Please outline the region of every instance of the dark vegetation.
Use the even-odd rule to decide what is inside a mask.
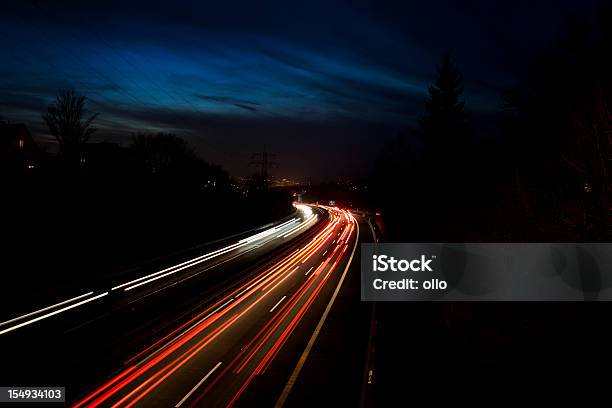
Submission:
[[[388,143],[378,161],[373,178],[375,206],[382,211],[387,240],[399,242],[557,242],[609,242],[612,236],[612,59],[612,7],[603,7],[592,21],[572,19],[564,26],[560,37],[527,70],[518,87],[508,91],[500,105],[499,134],[482,141],[472,134],[475,120],[466,113],[462,101],[462,86],[458,68],[445,56],[416,129]],[[583,398],[599,394],[598,368],[612,363],[612,337],[607,326],[610,310],[606,302],[586,304],[534,303],[472,303],[418,304],[402,302],[377,304],[377,357],[378,373],[375,395],[381,406],[390,406],[406,397],[403,391],[407,385],[422,392],[446,392],[456,403],[456,396],[471,402],[490,398],[491,391],[496,399],[532,390],[539,396],[551,384],[565,396],[577,392]]]
[[[58,155],[49,155],[36,146],[23,125],[1,124],[5,145],[2,149],[2,176],[6,221],[2,227],[4,261],[6,265],[3,290],[26,287],[39,300],[29,300],[30,305],[43,302],[45,292],[57,299],[57,291],[72,293],[70,288],[85,288],[93,282],[145,261],[253,228],[284,217],[292,210],[289,193],[259,190],[255,193],[237,185],[223,169],[200,158],[186,141],[172,134],[135,134],[129,146],[89,141],[94,129],[96,115],[85,115],[86,98],[65,90],[43,116],[51,134],[56,137],[60,149]]]
[[[610,193],[612,186],[612,58],[612,19],[610,8],[603,8],[593,24],[580,20],[568,21],[559,40],[542,54],[529,68],[520,85],[508,91],[500,105],[499,133],[484,140],[476,138],[471,131],[475,118],[470,118],[463,105],[461,76],[449,56],[445,56],[425,104],[425,112],[410,135],[389,142],[380,157],[373,178],[375,205],[382,209],[391,239],[399,240],[476,241],[604,241],[612,238],[612,223]],[[398,184],[398,174],[404,182]]]

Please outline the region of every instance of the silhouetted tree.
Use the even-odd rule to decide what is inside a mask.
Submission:
[[[464,107],[465,103],[461,100],[463,89],[462,78],[451,58],[450,53],[446,51],[441,64],[438,68],[435,83],[429,87],[429,95],[425,102],[426,113],[418,118],[419,132],[422,137],[425,148],[425,153],[428,158],[435,157],[442,160],[447,160],[459,154],[460,149],[465,146],[468,129],[468,122],[469,116]]]
[[[466,157],[470,152],[470,138],[469,115],[466,111],[462,100],[463,88],[461,76],[447,51],[438,69],[434,84],[429,88],[429,94],[425,101],[425,112],[418,120],[418,128],[413,132],[416,137],[409,145],[401,138],[387,144],[375,166],[372,180],[378,203],[384,213],[388,229],[394,239],[439,240],[461,240],[465,231],[464,220],[472,215],[466,211],[474,211],[471,201],[473,181],[468,170],[471,161]],[[417,149],[418,141],[423,149]]]
[[[48,128],[50,133],[55,137],[59,144],[60,152],[70,164],[78,164],[82,150],[82,145],[87,142],[96,129],[92,126],[99,113],[95,113],[85,120],[85,105],[87,98],[81,95],[77,95],[74,90],[65,90],[60,92],[54,104],[48,107],[47,112],[42,117]]]

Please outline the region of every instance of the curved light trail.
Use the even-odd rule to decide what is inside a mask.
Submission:
[[[334,285],[347,271],[357,243],[358,228],[355,219],[348,211],[325,207],[329,215],[327,221],[305,242],[263,266],[243,283],[217,298],[214,302],[128,360],[120,372],[77,402],[73,407],[120,407],[147,406],[153,403],[176,406],[233,406],[240,399],[256,377],[264,375],[301,326],[305,330],[309,322],[321,315],[314,306],[324,304],[332,295]],[[273,239],[292,235],[300,228],[306,229],[316,216],[310,207],[302,206],[304,217],[302,223],[288,222],[284,231],[276,230],[264,236]],[[137,282],[147,282],[150,276]],[[164,276],[164,272],[152,277]]]
[[[236,242],[194,258],[149,274],[124,282],[113,284],[109,288],[97,292],[91,291],[83,294],[10,319],[0,323],[0,327],[9,326],[0,330],[0,335],[11,332],[29,325],[86,305],[92,302],[105,297],[110,293],[122,289],[127,292],[164,279],[169,279],[174,276],[183,276],[180,271],[189,276],[189,272],[198,266],[226,254],[235,253],[237,257],[249,252],[246,248],[254,244],[263,245],[277,238],[285,238],[313,225],[316,221],[317,217],[307,205],[295,204],[300,216],[247,237]]]

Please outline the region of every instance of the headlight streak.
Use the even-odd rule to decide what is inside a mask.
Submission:
[[[236,395],[229,401],[232,406],[252,380],[253,376],[264,372],[291,335],[327,282],[346,251],[346,242],[351,236],[354,226],[351,222],[341,222],[351,215],[347,212],[330,213],[328,224],[308,244],[288,255],[259,275],[246,282],[171,333],[147,348],[137,356],[151,352],[145,359],[134,365],[128,366],[122,372],[77,403],[75,407],[106,405],[110,397],[116,401],[112,406],[132,406],[140,401],[229,328],[264,300],[271,303],[277,301],[269,311],[272,316],[267,324],[227,366],[210,381],[195,403],[226,373],[240,362],[239,370],[249,363],[260,349],[274,336],[274,341],[258,363]],[[304,281],[294,293],[272,300],[272,292],[297,271],[325,245],[331,245],[330,254],[315,267],[309,267]],[[210,372],[180,400],[177,406],[185,403],[212,374]],[[341,238],[330,244],[331,239],[336,237],[335,228],[341,228]],[[199,339],[195,337],[208,328],[213,330]],[[252,302],[240,310],[236,308],[248,299]],[[280,325],[288,319],[287,325],[278,333]],[[215,328],[210,327],[217,322],[221,323]],[[218,320],[227,315],[225,322]],[[130,364],[136,357],[125,363]]]
[[[206,261],[238,248],[242,247],[274,233],[283,228],[298,221],[299,219],[295,218],[282,224],[241,240],[236,243],[200,256],[192,259],[164,269],[159,271],[110,288],[114,290],[122,288],[126,286],[130,286],[130,287],[123,290],[128,290],[141,285],[145,283],[142,283],[131,286],[132,284],[154,277],[156,278],[147,280],[146,283],[159,279],[156,276],[163,274],[165,276],[179,271]]]
[[[154,277],[124,288],[124,291],[129,291],[138,287],[145,285],[162,278],[169,276],[186,269],[190,268],[194,266],[212,259],[232,251],[247,244],[239,244],[241,245],[234,246],[202,259],[184,266],[175,269]]]
[[[317,220],[318,216],[311,211],[305,220],[302,224],[292,228],[292,229],[285,234],[278,235],[278,237],[286,238],[296,233],[305,228],[306,228]]]
[[[255,242],[283,230],[289,229],[290,232],[305,225],[311,218],[302,221],[298,218],[294,218],[290,220],[249,237],[241,240],[233,244],[206,254],[164,269],[160,271],[111,287],[111,289],[94,296],[94,292],[92,291],[86,293],[66,300],[11,319],[0,323],[0,327],[13,323],[68,304],[70,305],[19,324],[10,327],[0,331],[0,335],[6,334],[15,330],[75,308],[105,296],[110,292],[123,288],[125,292],[154,281],[191,267]],[[86,298],[91,295],[92,297],[73,304],[69,304],[80,299]],[[292,224],[298,223],[297,227]],[[300,210],[306,214],[304,210]]]
[[[0,335],[4,334],[25,326],[58,314],[71,309],[75,308],[79,306],[93,301],[108,295],[108,291],[98,295],[84,300],[66,307],[60,309],[35,318],[10,327],[1,331],[0,330]]]
[[[61,302],[46,307],[29,313],[0,323],[0,327],[16,321],[22,320],[23,319],[43,312],[60,306],[77,300],[88,296],[93,294],[95,292],[90,292],[83,294]]]
[[[152,360],[146,359],[148,363],[143,365],[137,372],[91,402],[90,406],[97,406],[109,397],[113,393],[127,384],[184,344],[204,329],[212,324],[220,317],[235,307],[238,302],[235,303],[218,315],[207,317],[197,329],[190,332],[195,325],[176,336],[170,343],[172,346]],[[246,298],[257,290],[272,277],[278,275],[291,266],[296,262],[291,262],[295,257],[300,255],[307,251],[312,245],[318,243],[319,239],[316,239],[307,246],[301,249],[294,254],[289,256],[282,262],[276,265],[265,274],[251,281],[249,286],[245,285],[248,292],[244,298]],[[104,388],[97,390],[76,404],[77,407],[84,405],[102,392]],[[233,293],[242,294],[244,288],[240,288]],[[326,233],[333,226],[329,225],[321,234]],[[249,307],[249,309],[264,298],[262,297]],[[188,322],[193,322],[197,317]],[[113,384],[109,383],[105,388]],[[147,348],[149,351],[152,347]]]

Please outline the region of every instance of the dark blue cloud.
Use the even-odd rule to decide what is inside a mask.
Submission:
[[[242,161],[246,149],[253,149],[265,139],[272,145],[284,146],[284,137],[299,133],[301,142],[306,129],[333,137],[335,128],[339,144],[346,144],[353,133],[362,142],[367,133],[373,146],[380,144],[380,138],[413,124],[443,50],[452,49],[466,80],[467,107],[479,113],[496,110],[500,91],[512,83],[516,65],[554,36],[562,14],[588,9],[571,1],[499,2],[391,1],[273,1],[257,2],[228,0],[221,2],[73,1],[7,1],[0,16],[3,62],[0,72],[0,114],[17,121],[26,121],[43,136],[40,114],[61,88],[74,88],[90,98],[90,108],[100,112],[99,135],[111,135],[119,139],[137,130],[166,130],[188,135],[198,144],[219,150],[233,150],[239,160],[209,153],[215,160],[225,162],[233,172],[245,173]],[[343,165],[354,171],[373,149],[363,142],[352,151],[337,152],[355,159],[337,158],[339,174]],[[291,160],[307,146],[288,147],[280,154]],[[291,174],[308,174],[289,165],[284,170]]]

